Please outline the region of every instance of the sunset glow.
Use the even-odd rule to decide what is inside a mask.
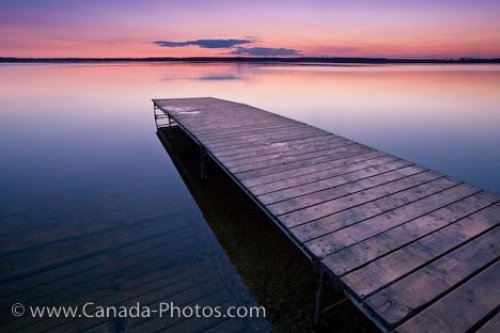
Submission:
[[[21,0],[1,2],[0,21],[0,56],[29,57],[147,57],[154,56],[175,57],[200,56],[339,56],[423,58],[500,57],[500,1],[405,1],[329,1],[321,0],[261,1],[243,2],[215,0],[162,1],[158,0],[136,1],[109,1]],[[230,46],[226,44],[206,46],[195,42],[200,41],[245,40],[249,42]],[[168,42],[166,46],[156,42]]]

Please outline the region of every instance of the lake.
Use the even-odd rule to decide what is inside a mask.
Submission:
[[[163,288],[158,279],[176,286],[168,295],[177,295],[186,279],[197,285],[209,284],[212,289],[203,289],[199,297],[210,303],[235,302],[239,304],[256,304],[252,289],[232,255],[226,255],[228,245],[206,220],[211,207],[204,207],[188,187],[155,133],[152,98],[211,96],[245,103],[313,125],[431,168],[485,189],[500,192],[500,65],[344,65],[340,66],[259,64],[149,63],[117,64],[0,64],[0,226],[0,283],[1,309],[7,309],[13,302],[46,302],[50,304],[87,299],[88,294],[106,298],[110,289],[122,296],[130,285],[155,285],[149,292]],[[46,327],[36,322],[23,322],[3,315],[1,323],[9,323],[11,329]],[[126,322],[113,325],[143,328],[152,323]],[[53,327],[73,327],[74,322],[56,322]],[[244,322],[249,327],[266,327],[265,323]],[[84,327],[100,324],[93,322]]]

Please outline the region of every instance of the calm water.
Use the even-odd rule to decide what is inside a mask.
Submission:
[[[121,265],[131,256],[143,253],[136,260],[143,262],[161,254],[172,258],[178,249],[160,242],[156,247],[134,252],[124,245],[128,237],[149,231],[135,241],[151,243],[150,237],[173,234],[164,224],[174,225],[179,234],[175,239],[186,239],[189,259],[201,248],[210,248],[204,256],[222,258],[217,265],[224,268],[223,285],[241,284],[218,245],[179,175],[155,134],[151,98],[164,97],[212,96],[246,103],[305,122],[361,142],[493,191],[500,192],[500,66],[479,65],[471,66],[300,66],[225,64],[159,64],[59,65],[0,65],[0,220],[1,226],[0,295],[5,296],[9,290],[19,290],[21,299],[49,293],[42,287],[32,286],[50,282],[49,270],[66,267],[74,262],[103,255],[105,265]],[[76,290],[58,286],[56,290],[65,289],[64,298],[83,297]],[[155,272],[155,266],[139,268],[138,273]],[[101,274],[108,276],[118,269],[113,267]],[[2,308],[14,298],[3,298]],[[198,238],[206,240],[205,246],[198,245]],[[246,294],[237,288],[239,295]]]
[[[7,206],[48,194],[69,195],[72,191],[91,190],[98,191],[105,186],[105,182],[147,187],[145,180],[171,182],[176,178],[165,176],[168,162],[154,135],[151,97],[211,96],[244,102],[318,126],[468,181],[479,186],[500,192],[500,152],[500,66],[350,66],[338,67],[308,66],[264,66],[219,64],[215,65],[201,64],[117,64],[113,65],[1,65],[0,70],[1,130],[0,134],[2,203]]]

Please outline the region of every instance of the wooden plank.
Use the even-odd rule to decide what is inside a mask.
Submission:
[[[447,226],[481,210],[497,202],[498,198],[490,193],[481,192],[444,207],[373,237],[355,244],[340,251],[327,256],[323,261],[338,277],[342,275],[366,264],[409,243]]]
[[[238,119],[233,120],[223,119],[222,120],[213,119],[214,115],[210,115],[201,120],[199,119],[190,119],[191,117],[180,116],[178,115],[172,114],[172,118],[178,122],[182,123],[184,126],[188,126],[190,130],[197,131],[205,131],[205,132],[217,130],[235,129],[250,126],[255,127],[274,124],[281,123],[272,118],[242,119],[240,118],[247,118],[249,115],[243,115]]]
[[[309,250],[319,257],[323,257],[339,250],[375,236],[393,228],[399,226],[449,204],[460,200],[478,192],[478,189],[466,184],[462,184],[451,188],[387,212],[377,216],[349,226],[340,230],[313,240],[306,243]],[[390,275],[388,274],[383,277],[388,279]],[[378,248],[378,244],[374,244],[375,248]]]
[[[251,140],[246,140],[238,142],[231,142],[224,144],[205,144],[206,148],[214,153],[214,155],[227,149],[234,149],[243,148],[251,146],[266,146],[275,143],[291,141],[301,139],[325,136],[325,133],[317,131],[296,131],[292,132],[287,132],[267,137],[262,137]]]
[[[208,125],[203,125],[195,126],[191,124],[182,122],[182,117],[175,117],[183,126],[187,126],[192,133],[211,133],[223,131],[228,130],[232,131],[236,131],[240,130],[244,128],[257,128],[263,126],[276,126],[277,123],[268,119],[262,119],[258,121],[242,121],[231,123],[221,123],[217,124],[211,123]]]
[[[172,118],[182,121],[183,124],[195,129],[200,128],[211,128],[219,125],[224,126],[235,124],[249,124],[266,121],[268,124],[270,119],[256,118],[250,118],[249,116],[248,110],[245,110],[240,107],[234,107],[222,109],[220,114],[201,109],[195,109],[176,112],[171,112],[170,114]]]
[[[265,185],[293,177],[305,175],[310,175],[318,172],[341,167],[379,157],[385,156],[383,153],[371,151],[359,154],[357,153],[348,154],[345,156],[337,158],[327,159],[323,161],[314,161],[308,165],[304,165],[290,170],[250,178],[242,181],[245,186],[251,189],[258,186]]]
[[[335,138],[335,136],[328,134],[321,136],[313,137],[309,138],[305,138],[283,142],[284,141],[273,143],[268,145],[256,146],[252,146],[231,150],[227,150],[215,153],[213,154],[217,159],[222,161],[226,158],[230,158],[237,155],[241,154],[252,153],[263,153],[280,151],[282,149],[286,150],[289,149],[294,149],[301,146],[305,144],[319,142],[317,141],[331,140]]]
[[[329,142],[323,145],[320,145],[309,147],[302,149],[295,149],[288,151],[273,154],[247,158],[239,160],[240,159],[224,163],[227,168],[238,170],[236,172],[240,172],[249,171],[244,169],[245,166],[249,164],[258,164],[262,167],[270,166],[280,164],[279,161],[283,164],[303,156],[308,156],[313,157],[320,156],[320,154],[327,154],[331,151],[337,151],[339,147],[344,147],[355,143],[348,141],[336,141],[334,142]]]
[[[256,128],[246,129],[241,129],[232,133],[222,132],[217,132],[217,134],[205,135],[196,135],[200,140],[207,144],[227,143],[228,141],[239,140],[249,140],[255,138],[267,136],[274,133],[289,132],[294,132],[294,131],[307,129],[307,126],[300,124],[291,124],[285,123],[283,124],[275,124],[267,126],[260,126]]]
[[[416,187],[405,190],[349,209],[350,210],[341,211],[319,219],[291,228],[291,232],[300,240],[304,242],[341,229],[353,224],[378,215],[382,214],[387,211],[400,207],[448,188],[456,186],[458,182],[443,177]]]
[[[479,271],[489,264],[498,260],[500,253],[500,244],[498,240],[500,236],[500,228],[496,227],[440,258],[369,297],[364,302],[379,315],[391,326],[396,325],[409,316],[411,316],[437,298]],[[436,247],[440,244],[431,244]]]
[[[499,312],[497,308],[496,315],[495,314],[493,318],[490,319],[482,326],[475,332],[479,333],[498,333],[498,331],[500,327],[500,310]],[[499,287],[494,287],[497,288]]]
[[[240,137],[245,135],[261,133],[267,133],[278,129],[289,128],[295,128],[299,126],[304,126],[303,124],[291,123],[272,122],[265,125],[250,126],[238,127],[231,129],[226,129],[222,131],[219,129],[209,130],[211,131],[194,130],[191,132],[203,141],[210,140],[225,139],[231,137]]]
[[[217,159],[230,167],[231,163],[232,163],[255,157],[267,158],[265,157],[277,154],[283,154],[295,151],[295,150],[316,149],[323,148],[321,147],[339,142],[353,142],[350,140],[330,136],[321,136],[303,140],[296,143],[282,142],[268,146],[260,147],[245,152],[219,157]]]
[[[276,203],[269,202],[267,208],[276,215],[281,215],[289,212],[316,205],[327,201],[331,201],[344,196],[393,182],[397,180],[421,173],[426,170],[421,167],[410,165],[388,172],[367,177],[362,179],[358,179],[345,184],[336,185],[334,180],[331,187],[326,186],[326,189],[321,189],[314,191],[315,187],[321,187],[321,183],[318,182],[310,186],[311,192],[288,198],[286,196],[280,201]]]
[[[260,125],[265,125],[276,124],[276,121],[270,118],[250,119],[236,119],[232,120],[226,119],[216,119],[212,114],[202,119],[198,117],[175,114],[171,114],[171,118],[185,127],[189,127],[190,130],[197,131],[209,131],[216,130],[218,127],[220,130],[241,128],[243,127],[252,126],[256,127]],[[246,118],[248,116],[244,115],[242,116]],[[236,109],[231,111],[236,112]]]
[[[444,333],[467,332],[471,328],[486,315],[498,308],[498,301],[500,298],[500,288],[498,288],[498,282],[500,279],[500,263],[497,261],[496,263],[479,274],[466,283],[461,286],[396,329],[400,333],[407,333],[428,332],[431,330]],[[495,332],[499,331],[497,326]]]
[[[221,105],[214,104],[214,105],[200,107],[198,106],[183,106],[175,110],[169,106],[167,112],[174,115],[187,118],[186,120],[195,119],[197,124],[203,125],[220,122],[230,122],[235,120],[242,120],[244,121],[256,119],[276,119],[283,120],[284,118],[274,114],[260,111],[259,109],[246,105],[241,104]]]
[[[281,122],[277,122],[273,121],[271,122],[267,121],[265,124],[247,125],[239,123],[238,125],[228,126],[222,128],[218,127],[210,128],[194,128],[190,127],[191,132],[197,136],[212,135],[216,135],[214,134],[220,135],[229,134],[229,135],[246,131],[251,131],[257,129],[271,129],[277,127],[282,127],[284,124]],[[295,122],[288,122],[285,124],[291,124]]]
[[[315,181],[286,188],[287,189],[278,190],[258,196],[259,200],[266,205],[272,204],[308,194],[325,190],[347,184],[356,182],[360,180],[379,175],[407,167],[411,164],[410,163],[402,160],[396,161],[392,160],[392,161],[352,172],[339,175],[332,176],[328,178],[320,179],[315,178]],[[255,189],[253,189],[251,193],[255,193]],[[297,183],[297,178],[293,180]],[[331,175],[331,170],[329,170]]]
[[[324,156],[335,156],[338,152],[342,153],[352,148],[350,147],[357,144],[353,143],[339,143],[338,145],[334,144],[329,147],[325,149],[312,151],[304,153],[296,152],[298,154],[291,154],[288,156],[284,156],[279,158],[267,159],[263,161],[260,161],[256,158],[248,160],[248,162],[244,164],[236,166],[226,166],[230,171],[234,173],[241,173],[259,169],[268,168],[273,166],[282,165],[290,163],[295,162],[317,158]]]
[[[223,117],[229,109],[231,113],[238,112],[244,113],[250,110],[257,110],[257,109],[241,103],[231,102],[213,98],[207,99],[203,102],[189,98],[182,101],[167,100],[168,105],[164,104],[165,100],[153,100],[158,107],[171,114],[185,115],[189,115],[193,112],[198,111],[196,114],[201,117],[209,114],[215,117]],[[199,111],[200,111],[204,111],[200,115]]]
[[[246,110],[240,107],[222,108],[220,114],[201,109],[195,109],[176,112],[169,112],[172,118],[193,129],[210,129],[218,127],[223,128],[229,126],[266,124],[274,122],[278,118],[270,117],[255,116],[251,110]]]
[[[383,156],[377,157],[354,162],[347,165],[332,165],[332,167],[325,170],[321,169],[315,172],[297,175],[298,176],[291,176],[287,178],[269,183],[252,187],[251,190],[254,195],[260,195],[269,194],[283,190],[298,187],[302,185],[312,184],[319,181],[326,179],[345,175],[347,178],[349,174],[352,174],[358,172],[363,172],[363,170],[376,166],[398,161],[397,158],[390,156]]]
[[[338,158],[334,158],[323,161],[314,161],[308,165],[303,166],[280,172],[249,178],[242,181],[242,184],[251,189],[281,181],[293,177],[310,175],[331,169],[339,169],[345,166],[361,162],[380,157],[388,156],[382,153],[374,151],[367,151],[369,152],[359,154],[357,153],[348,154],[345,156]]]
[[[318,130],[309,128],[303,125],[295,125],[291,127],[286,127],[270,131],[264,131],[258,132],[254,134],[238,135],[234,135],[221,138],[217,139],[209,140],[201,138],[205,146],[209,146],[213,148],[218,147],[222,147],[245,144],[246,143],[251,143],[255,144],[261,142],[271,139],[279,138],[285,140],[289,137],[294,136],[298,134],[318,134],[316,133],[325,134],[323,131]]]
[[[313,138],[325,136],[324,134],[319,133],[315,134],[311,133],[293,133],[288,135],[281,137],[276,136],[272,138],[264,139],[258,142],[246,142],[231,144],[225,147],[213,147],[209,145],[204,146],[215,156],[220,153],[227,152],[231,150],[237,150],[241,148],[246,148],[250,147],[261,148],[270,146],[274,144],[279,144],[279,143],[295,141],[297,140]]]
[[[233,135],[227,136],[210,140],[201,138],[203,142],[206,146],[219,147],[229,146],[238,143],[240,144],[245,143],[253,142],[253,143],[261,141],[265,139],[271,139],[279,137],[285,137],[296,134],[301,133],[318,133],[325,134],[325,132],[314,128],[310,128],[306,126],[302,125],[294,125],[292,126],[286,126],[282,128],[269,131],[268,130],[262,131],[257,131],[257,133]]]
[[[485,327],[488,320],[494,318],[499,303],[492,301],[467,314],[467,325],[449,325],[449,308],[455,305],[447,300],[464,298],[461,290],[467,286],[469,292],[482,283],[492,284],[491,279],[478,278],[487,275],[498,256],[498,226],[500,196],[482,192],[478,189],[360,144],[292,120],[241,104],[233,104],[215,99],[199,99],[192,102],[188,100],[157,101],[166,108],[172,106],[177,121],[191,130],[228,173],[291,235],[293,240],[336,277],[349,296],[372,315],[378,326],[390,330],[394,328],[422,331],[433,331],[430,309],[435,307],[443,316],[445,324],[463,331]]]
[[[341,197],[333,200],[320,203],[319,204],[294,211],[278,216],[279,221],[288,227],[292,227],[301,224],[325,217],[339,212],[389,195],[410,188],[418,186],[436,179],[442,177],[441,174],[431,171],[426,171],[421,173],[397,180],[393,182]]]
[[[467,241],[477,236],[493,226],[489,223],[475,223],[474,227],[469,226],[468,219],[454,224],[447,228],[440,230],[409,244],[402,248],[378,259],[361,268],[343,276],[341,280],[352,287],[361,299],[411,272]]]
[[[330,150],[336,147],[354,143],[352,141],[339,139],[335,139],[333,140],[329,140],[320,144],[311,144],[304,147],[296,147],[296,148],[278,151],[273,153],[265,154],[256,154],[253,156],[248,156],[248,155],[243,158],[231,159],[219,159],[224,162],[224,164],[227,168],[236,167],[240,167],[245,165],[249,163],[262,162],[273,160],[280,159],[286,160],[286,158],[298,155],[320,151]]]
[[[202,106],[214,104],[218,102],[224,105],[224,102],[229,103],[235,104],[242,105],[242,103],[232,102],[212,97],[205,96],[203,97],[175,98],[161,99],[151,99],[156,105],[165,109],[171,110],[177,108],[185,106]]]
[[[259,169],[235,174],[236,177],[241,181],[247,180],[247,179],[279,173],[308,166],[312,166],[319,163],[329,161],[360,155],[364,153],[372,152],[374,150],[365,146],[359,145],[350,145],[340,150],[337,154],[333,154],[309,159],[309,160],[290,163],[282,165]]]
[[[280,134],[287,133],[291,133],[308,130],[305,126],[301,125],[281,125],[271,127],[248,130],[216,136],[207,136],[209,135],[201,136],[193,133],[196,137],[206,145],[218,145],[222,146],[228,143],[239,143],[250,142],[257,139],[269,137],[273,133]]]

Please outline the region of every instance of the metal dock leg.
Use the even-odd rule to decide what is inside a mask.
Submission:
[[[201,180],[205,180],[207,178],[206,173],[206,167],[205,163],[206,155],[206,150],[204,146],[200,146],[200,178]]]
[[[154,107],[154,118],[156,129],[158,129],[157,115],[156,112],[157,108],[156,104],[153,103]]]
[[[322,267],[320,267],[320,270],[319,285],[316,293],[315,308],[313,323],[314,327],[317,328],[321,326],[321,319],[323,311],[323,298],[325,278],[324,275],[325,275],[324,271]]]

